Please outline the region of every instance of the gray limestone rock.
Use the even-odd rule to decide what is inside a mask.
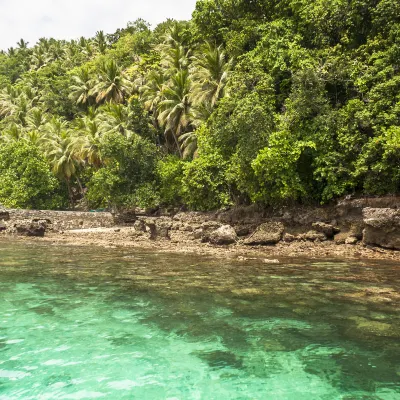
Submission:
[[[238,239],[238,237],[234,228],[229,225],[224,225],[210,233],[210,242],[214,244],[221,245],[227,245],[235,243]]]
[[[270,245],[278,243],[282,238],[284,231],[284,225],[280,222],[270,221],[260,225],[252,235],[244,241],[244,244],[249,245]]]
[[[15,221],[13,225],[8,227],[8,231],[13,234],[16,234],[20,236],[40,237],[44,237],[46,230],[46,225],[38,221],[20,220],[22,221]]]
[[[376,245],[384,248],[400,250],[400,209],[380,208],[365,208],[363,211],[363,219],[365,227],[363,234],[363,242],[367,245]]]

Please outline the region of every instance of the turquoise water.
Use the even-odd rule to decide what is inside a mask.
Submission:
[[[291,399],[295,400],[310,399],[400,399],[400,267],[392,263],[287,260],[278,265],[269,265],[254,261],[234,261],[166,254],[149,254],[124,250],[21,245],[0,241],[0,399],[200,399]]]

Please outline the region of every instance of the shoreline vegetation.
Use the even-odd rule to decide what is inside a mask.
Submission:
[[[144,20],[137,20],[113,33],[98,32],[92,37],[69,41],[43,37],[34,45],[20,39],[16,46],[0,53],[0,204],[8,208],[35,209],[94,209],[133,210],[137,208],[198,211],[202,212],[253,206],[262,209],[331,206],[346,196],[360,197],[394,195],[400,192],[400,3],[387,0],[334,1],[276,0],[254,1],[198,0],[191,21],[167,20],[152,29]]]

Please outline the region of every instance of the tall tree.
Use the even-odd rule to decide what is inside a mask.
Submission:
[[[65,130],[59,135],[49,135],[46,139],[46,156],[51,164],[53,173],[58,177],[66,182],[71,206],[74,207],[75,202],[72,184],[72,180],[74,177],[78,179],[79,185],[81,187],[77,174],[79,166],[82,164],[80,143],[79,137]]]
[[[176,145],[177,150],[182,158],[183,155],[178,140],[179,136],[187,130],[191,122],[191,104],[190,99],[191,83],[188,71],[184,70],[176,73],[171,79],[168,85],[165,86],[163,90],[163,99],[159,104],[159,109],[160,113],[158,119],[160,123],[164,128],[166,137],[171,135]]]
[[[218,47],[210,43],[208,43],[200,48],[200,49],[192,59],[192,79],[194,83],[193,88],[193,99],[196,104],[200,104],[204,102],[209,103],[214,108],[218,101],[225,95],[225,90],[232,64],[232,60],[228,60],[221,46]]]
[[[131,91],[131,84],[125,77],[123,73],[114,60],[111,60],[103,62],[91,93],[96,96],[96,103],[108,102],[123,103],[126,97]]]
[[[95,39],[94,37],[94,42],[98,50],[101,54],[104,54],[107,48],[107,39],[105,33],[104,35],[104,31],[101,30],[101,31],[96,32]]]
[[[69,97],[79,105],[90,106],[93,100],[92,93],[94,86],[95,82],[91,77],[88,68],[82,67],[77,72],[77,73],[72,76],[73,84],[70,89],[71,89],[71,93]]]

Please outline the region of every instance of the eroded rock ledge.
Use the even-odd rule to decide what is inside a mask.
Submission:
[[[69,212],[13,210],[0,210],[0,234],[21,236],[70,235],[95,238],[112,233],[109,237],[111,241],[137,242],[150,241],[170,241],[174,243],[209,243],[216,246],[223,246],[239,244],[246,247],[263,246],[271,246],[281,243],[324,243],[371,246],[376,246],[387,249],[400,250],[400,197],[348,199],[340,201],[335,205],[323,207],[287,207],[276,209],[260,209],[254,206],[237,208],[223,211],[206,213],[196,212],[180,212],[168,214],[145,215],[132,212],[115,215],[107,213]]]

